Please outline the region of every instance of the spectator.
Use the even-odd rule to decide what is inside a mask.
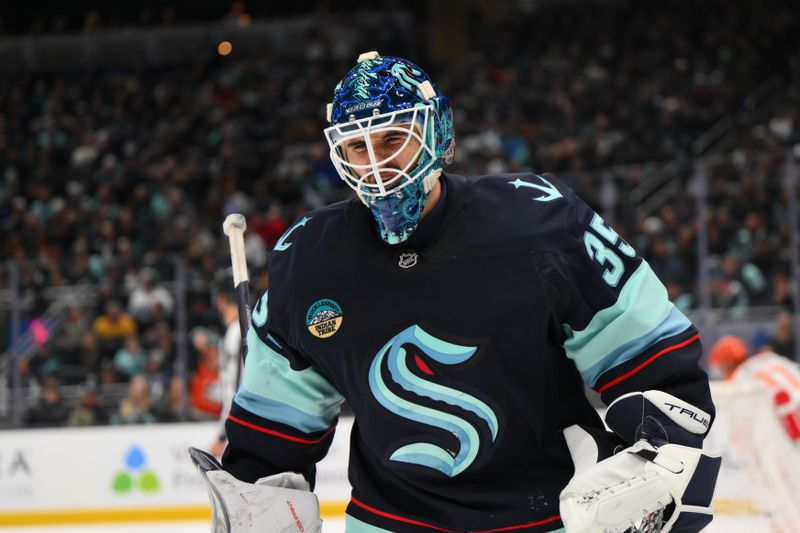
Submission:
[[[64,322],[52,341],[61,359],[66,365],[83,367],[81,359],[81,346],[84,334],[89,328],[89,322],[83,314],[82,309],[74,304],[67,308]]]
[[[69,411],[64,403],[59,386],[58,382],[54,377],[50,377],[44,380],[41,397],[37,404],[29,410],[24,417],[24,424],[29,427],[54,427],[61,426],[67,419],[69,415]]]
[[[103,390],[113,387],[118,384],[120,380],[115,370],[113,360],[107,359],[106,360],[102,360],[98,366],[98,383]]]
[[[88,382],[85,386],[77,405],[72,410],[67,421],[67,425],[74,426],[81,426],[100,425],[107,424],[109,420],[109,415],[104,406],[98,390],[96,384]]]
[[[766,348],[776,353],[784,356],[796,362],[795,338],[793,331],[793,315],[788,312],[782,312],[777,318],[775,331],[773,335],[768,339]]]
[[[141,375],[137,375],[132,378],[128,386],[128,391],[126,396],[121,403],[118,411],[111,416],[111,424],[143,424],[154,423],[156,419],[151,410],[150,387],[145,377]]]
[[[88,373],[95,373],[99,371],[99,367],[102,357],[101,350],[96,336],[91,329],[87,329],[82,333],[81,342],[79,350],[79,363]]]
[[[714,307],[723,308],[743,308],[748,306],[750,302],[750,294],[742,278],[742,270],[741,263],[735,253],[727,253],[724,257],[721,262],[714,270],[712,277],[712,303]]]
[[[791,291],[792,287],[791,282],[791,277],[784,272],[780,271],[774,274],[772,278],[772,294],[770,303],[773,305],[785,308],[794,311]]]
[[[172,295],[164,287],[156,285],[156,272],[151,269],[144,269],[140,275],[140,285],[131,292],[128,307],[129,312],[141,323],[148,324],[171,313],[174,306],[174,301]]]
[[[170,380],[168,375],[164,368],[164,354],[160,349],[156,348],[148,352],[143,372],[144,376],[150,385],[151,397],[154,404],[159,404],[164,398]]]
[[[17,362],[19,373],[20,386],[27,392],[25,400],[34,400],[41,397],[42,388],[38,379],[31,369],[30,360],[25,357],[18,357]],[[13,386],[14,379],[13,364],[13,358],[9,362],[9,368],[6,376],[0,375],[3,378],[7,378],[8,387]]]
[[[259,235],[269,249],[273,248],[282,234],[288,229],[288,225],[284,217],[281,212],[281,206],[276,202],[272,202],[264,213],[256,213],[251,219],[248,225],[250,226],[255,234]]]
[[[139,340],[136,335],[131,335],[125,339],[125,343],[123,347],[118,350],[114,356],[113,362],[117,373],[126,381],[132,377],[143,372],[145,368],[147,360],[147,356],[141,346]]]
[[[94,322],[93,329],[102,351],[110,357],[123,345],[125,339],[137,333],[137,326],[132,316],[124,312],[119,302],[112,300],[107,303],[105,309],[105,313],[99,316]]]
[[[63,364],[57,353],[54,351],[51,342],[38,347],[35,354],[31,357],[29,362],[31,369],[40,382],[44,383],[48,377],[53,377],[60,380]]]
[[[155,416],[159,422],[177,422],[186,420],[186,386],[182,378],[175,376],[170,381],[166,392],[155,411]]]

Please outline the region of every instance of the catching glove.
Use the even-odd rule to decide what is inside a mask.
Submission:
[[[606,417],[608,425],[625,439],[636,439],[634,444],[608,457],[610,437],[604,432],[575,425],[565,429],[564,435],[575,465],[575,475],[560,495],[560,508],[562,519],[569,533],[620,533],[630,529],[635,532],[694,533],[706,526],[712,519],[711,502],[721,462],[719,454],[705,452],[688,444],[700,443],[709,425],[709,414],[671,395],[658,391],[624,395],[610,405]]]

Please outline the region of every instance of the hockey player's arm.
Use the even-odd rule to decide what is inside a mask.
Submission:
[[[221,533],[253,533],[265,531],[286,532],[302,531],[319,532],[321,528],[318,500],[311,490],[314,484],[315,464],[325,456],[332,440],[342,398],[336,389],[285,342],[267,319],[267,300],[266,293],[256,308],[247,340],[249,350],[240,386],[225,424],[229,441],[221,465],[202,452],[193,449],[193,460],[205,479],[212,503],[215,531]]]
[[[699,451],[714,415],[707,375],[698,365],[700,351],[699,334],[689,320],[668,300],[667,291],[646,262],[600,217],[570,191],[565,189],[566,211],[561,250],[538,258],[555,315],[561,326],[565,353],[572,360],[587,385],[597,390],[608,407],[607,424],[629,447],[611,457],[624,446],[612,446],[619,440],[593,428],[570,427],[564,434],[576,465],[576,474],[561,495],[561,513],[569,531],[623,531],[643,518],[642,510],[667,512],[663,530],[698,531],[711,520],[710,503],[719,467],[719,457]]]
[[[314,486],[315,464],[325,456],[332,441],[343,398],[334,386],[296,351],[286,343],[261,310],[267,303],[266,294],[259,303],[253,315],[253,326],[248,333],[249,352],[239,389],[235,396],[225,427],[229,442],[222,461],[224,468],[238,479],[249,482],[280,472],[293,471],[301,474]]]
[[[707,375],[698,363],[701,352],[699,333],[687,317],[670,302],[666,289],[650,267],[602,218],[566,188],[564,194],[563,225],[557,250],[537,257],[553,312],[563,334],[560,341],[585,383],[600,393],[604,403],[608,405],[626,393],[656,390],[671,394],[708,414],[710,423],[714,414]],[[701,446],[701,439],[686,444]]]

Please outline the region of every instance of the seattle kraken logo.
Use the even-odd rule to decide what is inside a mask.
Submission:
[[[524,181],[518,178],[516,180],[508,182],[511,186],[512,184],[517,190],[521,187],[531,188],[545,194],[543,196],[533,197],[532,200],[543,202],[549,202],[563,197],[560,191],[547,180],[544,177],[536,175],[536,177],[545,185],[541,185]]]
[[[452,478],[468,468],[476,459],[481,447],[481,441],[478,429],[469,421],[459,416],[418,404],[400,397],[389,389],[381,373],[382,363],[386,360],[391,378],[406,391],[451,405],[473,413],[486,423],[491,433],[492,443],[496,439],[498,428],[497,417],[490,407],[480,400],[464,392],[443,386],[421,378],[410,371],[407,351],[403,346],[410,344],[422,349],[432,360],[445,365],[456,365],[465,362],[475,354],[477,347],[461,346],[443,341],[427,333],[418,326],[413,325],[400,332],[382,347],[376,355],[369,369],[369,382],[372,393],[382,406],[393,413],[406,419],[443,430],[455,436],[459,442],[459,452],[452,452],[431,443],[419,442],[402,446],[392,453],[390,460],[420,465],[435,469]],[[414,360],[423,373],[433,376],[433,371],[415,354]]]

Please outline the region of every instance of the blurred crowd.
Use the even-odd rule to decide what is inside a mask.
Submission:
[[[446,92],[454,98],[462,155],[473,165],[495,171],[512,171],[521,167],[554,172],[595,169],[643,161],[681,160],[691,156],[691,143],[721,117],[741,110],[746,96],[772,73],[787,74],[790,58],[800,52],[796,37],[800,20],[793,2],[771,0],[764,4],[747,1],[728,2],[717,0],[699,3],[681,0],[668,2],[582,2],[558,3],[527,15],[511,9],[489,23],[477,18],[469,32],[472,45],[464,60],[448,73]]]
[[[18,380],[26,392],[26,401],[38,400],[25,414],[24,423],[31,426],[147,423],[215,419],[222,409],[219,379],[220,349],[219,332],[224,329],[216,310],[194,304],[188,339],[188,369],[180,368],[176,350],[175,299],[169,290],[156,282],[154,271],[147,269],[142,273],[142,284],[132,290],[125,306],[118,300],[108,299],[99,310],[76,305],[66,306],[64,320],[55,327],[52,335],[37,343],[32,355],[21,358]],[[69,402],[61,401],[61,385],[71,389],[75,397]],[[229,280],[224,289],[233,288]],[[15,379],[10,371],[8,379]]]
[[[741,114],[746,97],[769,75],[781,80],[778,103],[756,122],[744,125],[734,150],[707,160],[712,299],[715,307],[777,305],[791,308],[786,191],[779,179],[787,162],[783,151],[800,143],[799,97],[788,60],[800,51],[796,41],[800,18],[790,2],[778,0],[649,3],[629,1],[546,6],[534,11],[500,9],[488,20],[476,12],[466,30],[470,38],[463,58],[446,65],[434,65],[417,30],[399,27],[340,27],[322,24],[297,40],[305,43],[290,52],[252,57],[216,57],[180,68],[82,71],[56,75],[38,73],[0,80],[0,254],[18,264],[27,331],[42,331],[21,364],[22,384],[36,386],[38,403],[26,416],[27,424],[114,423],[213,418],[220,407],[212,401],[220,327],[211,285],[224,276],[230,260],[219,227],[226,214],[240,211],[248,215],[247,254],[256,295],[267,287],[266,254],[298,214],[349,195],[329,161],[322,133],[325,107],[337,78],[349,69],[358,53],[368,49],[412,57],[427,68],[453,102],[458,143],[454,172],[470,174],[527,171],[559,173],[600,210],[600,186],[574,177],[593,169],[624,168],[615,184],[621,196],[647,176],[638,163],[691,160],[693,141],[722,117]],[[627,218],[617,229],[647,258],[681,308],[697,308],[697,215],[691,189],[651,213]],[[177,279],[185,283],[188,368],[178,368]],[[62,302],[54,325],[37,320],[74,292],[52,292],[58,287],[86,287],[88,303]],[[83,387],[74,409],[58,408],[61,384]],[[112,385],[127,389],[111,406],[97,393]],[[9,286],[9,265],[0,262],[0,284]]]

